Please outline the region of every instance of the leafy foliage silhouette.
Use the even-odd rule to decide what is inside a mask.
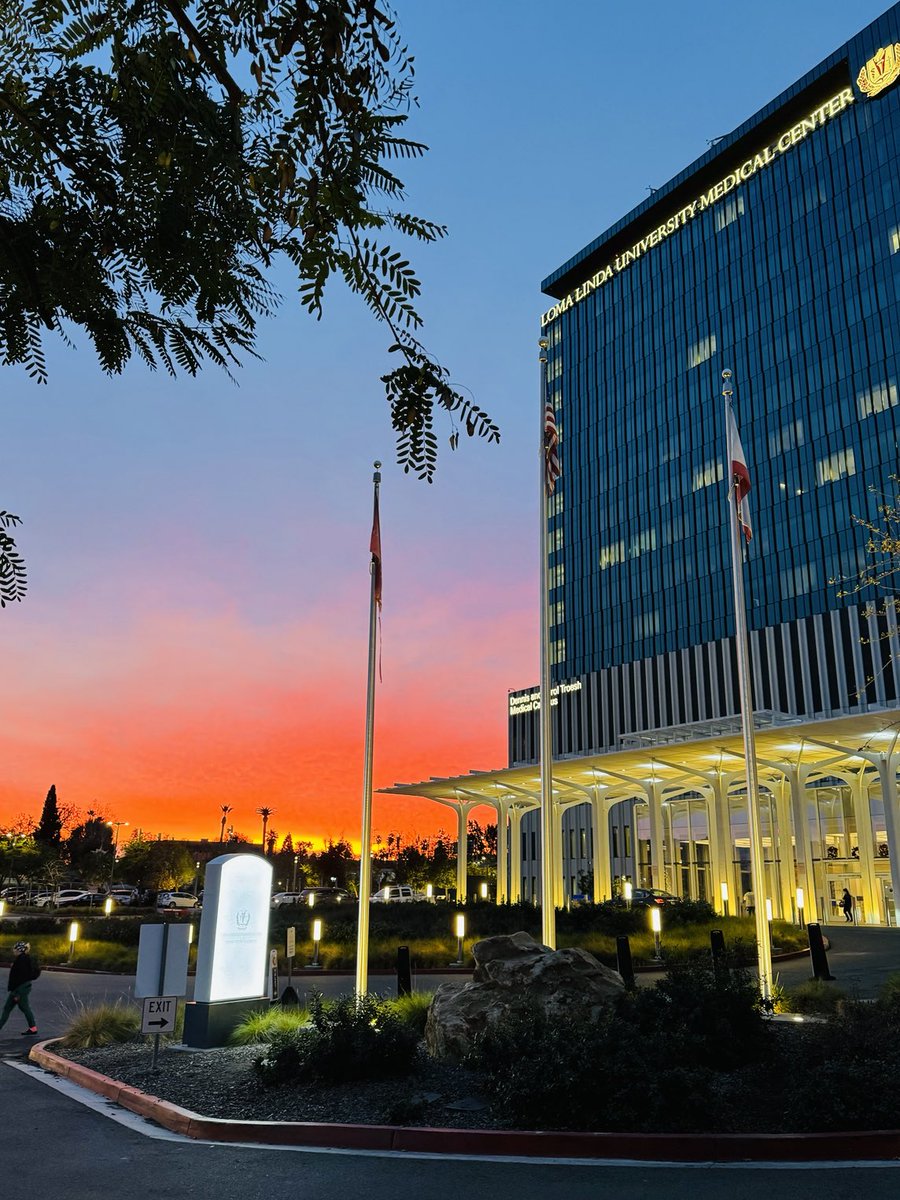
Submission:
[[[25,565],[13,538],[7,531],[21,523],[19,516],[0,510],[0,608],[14,601],[21,601],[27,589],[27,582]]]
[[[383,376],[402,468],[430,482],[436,467],[435,406],[450,414],[454,448],[460,425],[466,434],[497,442],[500,432],[487,415],[450,385],[448,372],[418,342],[420,282],[409,262],[384,239],[387,233],[429,244],[444,236],[445,227],[403,211],[404,189],[395,164],[422,156],[427,147],[401,135],[414,100],[414,65],[389,11],[368,0],[145,0],[0,0],[0,363],[22,364],[35,381],[47,380],[43,340],[51,332],[67,339],[72,328],[86,332],[106,373],[119,373],[134,356],[152,367],[194,375],[208,362],[229,371],[254,350],[256,325],[280,303],[266,276],[276,256],[285,256],[296,272],[300,303],[312,316],[321,317],[327,280],[341,277],[390,331],[390,347],[401,363]]]

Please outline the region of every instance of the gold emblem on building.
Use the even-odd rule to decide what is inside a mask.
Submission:
[[[869,98],[873,98],[900,77],[900,43],[896,43],[878,49],[874,55],[866,63],[858,75],[857,84],[861,91]]]

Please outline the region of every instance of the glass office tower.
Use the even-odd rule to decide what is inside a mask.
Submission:
[[[549,513],[549,593],[555,698],[553,771],[536,769],[539,695],[535,687],[509,695],[509,767],[396,787],[391,791],[430,797],[456,811],[461,847],[470,808],[487,803],[498,813],[498,901],[603,902],[630,882],[710,903],[727,915],[770,902],[775,919],[844,921],[840,898],[848,889],[860,924],[900,924],[900,644],[896,612],[848,589],[866,564],[866,533],[853,519],[875,517],[880,493],[899,491],[900,344],[900,8],[897,4],[544,280],[548,386],[560,434],[561,474]],[[750,796],[740,726],[730,565],[728,485],[722,370],[733,371],[738,423],[750,471],[752,537],[745,566],[760,789]],[[541,816],[554,834],[548,857],[553,896],[541,896]],[[761,870],[750,870],[749,805],[759,815]],[[465,893],[465,853],[461,854],[457,889]]]
[[[549,524],[553,671],[561,688],[555,713],[558,754],[584,754],[617,747],[645,731],[708,725],[738,712],[734,655],[722,369],[733,370],[737,418],[752,480],[747,586],[755,706],[760,720],[834,715],[896,706],[900,677],[895,615],[874,613],[834,580],[855,577],[866,562],[866,536],[852,517],[870,516],[897,472],[900,405],[900,5],[896,5],[549,276],[542,286],[552,302],[541,321],[548,348],[549,387],[561,433],[562,473]],[[535,716],[520,692],[510,694],[510,765],[536,760]]]

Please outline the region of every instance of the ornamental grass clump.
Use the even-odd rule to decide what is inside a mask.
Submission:
[[[846,991],[818,979],[811,979],[784,990],[779,1005],[779,1011],[800,1014],[821,1015],[825,1016],[835,1014],[847,999]]]
[[[309,1022],[309,1011],[304,1007],[283,1007],[276,1005],[265,1010],[251,1013],[241,1021],[231,1033],[229,1043],[233,1045],[249,1045],[259,1043],[269,1043],[280,1034],[291,1034]]]
[[[57,1044],[68,1049],[91,1049],[130,1041],[138,1037],[141,1023],[140,1012],[136,1007],[121,1000],[89,1006],[75,999],[72,1009],[64,1009],[68,1022],[64,1035]]]
[[[399,1020],[412,1029],[420,1039],[424,1034],[427,1014],[434,995],[433,991],[418,991],[387,1001],[390,1010],[395,1013]]]
[[[267,1047],[254,1063],[254,1068],[263,1082],[270,1085],[294,1083],[334,1084],[358,1080],[384,1078],[410,1072],[415,1058],[419,1039],[415,1030],[399,1018],[389,1003],[368,995],[361,998],[343,997],[329,1002],[315,994],[309,1002],[309,1021],[307,1025],[274,1034]]]

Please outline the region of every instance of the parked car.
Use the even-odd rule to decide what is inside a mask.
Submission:
[[[272,907],[278,907],[294,905],[302,903],[302,893],[290,891],[288,892],[281,892],[272,896],[271,903]]]
[[[344,889],[334,887],[316,886],[303,889],[300,893],[299,903],[308,905],[310,901],[310,896],[313,895],[315,905],[324,902],[341,903],[351,899],[350,894]]]
[[[423,901],[427,898],[414,890],[411,886],[403,885],[386,885],[371,896],[372,903],[413,903]]]
[[[108,893],[109,897],[118,905],[131,905],[136,902],[138,894],[136,888],[122,885],[116,885],[111,888]]]
[[[48,892],[33,898],[32,902],[35,907],[63,906],[79,904],[87,904],[90,893],[83,889],[61,889],[53,893]]]
[[[632,893],[632,905],[640,907],[663,906],[678,903],[678,897],[666,891],[659,889],[645,889],[635,888]]]
[[[199,906],[199,901],[197,897],[189,893],[178,891],[169,891],[159,893],[157,900],[157,908],[176,909],[192,909]]]

